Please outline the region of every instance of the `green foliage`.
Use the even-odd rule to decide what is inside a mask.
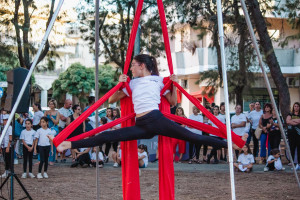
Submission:
[[[99,93],[102,94],[106,93],[107,92],[118,83],[117,78],[116,80],[117,75],[114,71],[112,67],[109,65],[101,65],[103,66],[99,66],[99,72],[98,76],[99,84]]]
[[[78,97],[81,103],[86,103],[86,100],[87,101],[85,96],[91,92],[94,87],[94,72],[92,68],[87,68],[79,63],[74,63],[64,72],[60,74],[58,79],[54,81],[52,85],[53,91],[53,97],[55,98],[59,98],[67,93]]]
[[[1,65],[0,63],[0,82],[5,81],[7,80],[6,73],[8,71],[12,69],[12,67],[4,65]]]
[[[125,61],[128,44],[133,21],[133,17],[135,10],[135,0],[109,0],[103,1],[100,11],[100,18],[99,22],[100,26],[99,33],[100,41],[104,46],[100,50],[100,54],[105,56],[106,64],[111,63],[116,64],[119,68],[123,69]],[[157,5],[155,0],[144,1],[142,16],[148,15],[145,18],[141,17],[140,23],[141,29],[141,43],[140,41],[141,52],[147,52],[154,56],[158,56],[164,48],[164,46],[161,35],[161,29],[158,16],[157,9],[149,11],[149,9]],[[86,0],[81,2],[77,9],[81,26],[82,39],[88,41],[91,50],[94,54],[95,27],[94,12],[94,1]]]

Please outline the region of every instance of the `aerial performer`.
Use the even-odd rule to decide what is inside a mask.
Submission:
[[[126,141],[152,138],[156,135],[160,135],[187,141],[197,144],[203,144],[212,146],[216,148],[227,148],[227,143],[213,137],[200,135],[196,134],[168,119],[159,111],[159,105],[161,102],[161,98],[160,93],[164,86],[163,81],[163,77],[159,76],[159,74],[156,59],[148,54],[141,54],[134,57],[130,68],[133,78],[130,82],[129,85],[132,92],[132,101],[134,106],[134,110],[136,114],[136,125],[115,130],[102,132],[94,137],[89,138],[76,141],[64,141],[57,146],[57,150],[61,152],[67,149],[72,149],[98,146],[104,143],[120,141]],[[109,98],[109,103],[113,103],[129,95],[129,92],[124,88],[116,92]],[[171,105],[175,105],[177,101],[177,93],[174,85],[172,91],[168,90],[163,94]],[[119,82],[126,82],[129,76],[122,74],[119,78]],[[173,82],[177,82],[177,76],[173,74],[169,77]],[[245,141],[247,138],[247,134],[243,139]],[[53,135],[48,137],[53,140]]]

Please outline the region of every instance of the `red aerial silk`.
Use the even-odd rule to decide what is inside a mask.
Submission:
[[[169,78],[165,78],[164,81],[165,86],[161,92],[161,100],[160,109],[163,114],[168,118],[175,121],[192,127],[218,136],[223,138],[227,138],[226,131],[226,126],[221,122],[200,104],[199,101],[190,95],[176,82],[173,83]],[[67,138],[80,124],[84,122],[87,117],[97,109],[111,96],[122,87],[126,87],[130,97],[121,98],[121,118],[83,134],[67,139],[70,141],[74,141],[89,137],[107,129],[120,123],[122,123],[122,127],[134,126],[135,122],[134,117],[135,116],[133,108],[130,89],[128,83],[119,83],[101,98],[93,105],[55,137],[53,141],[54,145],[57,146]],[[140,195],[137,148],[137,141],[136,141],[121,142],[122,154],[122,168],[123,200],[140,200]],[[167,137],[159,136],[159,198],[163,200],[175,200],[174,179],[173,155],[171,138]],[[204,115],[208,117],[218,128],[211,127],[205,124],[170,114],[170,104],[162,94],[168,89],[172,91],[172,84],[178,88],[192,103],[202,111]],[[143,4],[143,0],[139,0],[139,1],[130,36],[124,68],[124,74],[127,74],[129,67],[135,39],[141,13]],[[170,48],[168,33],[164,9],[162,0],[157,0],[166,53],[170,74],[173,74],[173,67]],[[232,132],[232,139],[234,143],[240,147],[243,147],[245,143],[241,138]]]

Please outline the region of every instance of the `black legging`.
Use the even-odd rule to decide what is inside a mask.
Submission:
[[[295,153],[297,147],[297,159],[299,164],[300,162],[300,135],[297,134],[296,130],[292,129],[291,131],[289,128],[288,133],[288,138],[291,152],[294,163],[295,161]],[[295,164],[297,164],[296,162]]]
[[[29,173],[32,173],[32,165],[33,151],[29,152],[27,148],[26,149],[25,145],[23,145],[23,170],[25,174],[27,171],[27,159],[28,157],[29,167]],[[27,145],[30,147],[32,147],[32,145]]]
[[[41,173],[43,165],[44,165],[44,172],[47,172],[48,164],[48,160],[50,151],[50,147],[52,146],[39,146],[40,162],[38,172]]]
[[[113,146],[113,150],[116,152],[117,152],[117,148],[119,143],[118,142],[114,142],[112,143],[108,142],[107,144],[106,142],[105,151],[105,155],[108,156],[111,146]]]
[[[111,131],[106,131],[94,137],[82,140],[71,142],[72,149],[82,148],[87,147],[92,147],[97,146],[109,142],[126,141],[142,139],[148,139],[152,138],[156,135],[160,135],[175,138],[197,144],[203,144],[210,145],[214,147],[219,148],[227,147],[227,143],[218,139],[212,137],[199,135],[194,133],[166,118],[162,114],[159,110],[155,110],[143,116],[136,119],[136,124],[135,126],[123,128]]]
[[[259,142],[254,133],[255,133],[255,129],[252,129],[251,127],[249,134],[250,132],[248,139],[247,138],[247,142],[249,145],[251,141],[251,137],[253,138],[253,142],[254,146],[253,153],[254,157],[258,157],[259,147]]]
[[[9,148],[9,152],[7,154],[6,149],[7,148],[2,148],[2,152],[4,155],[5,169],[5,170],[9,170],[11,167],[11,148]]]
[[[273,149],[279,149],[279,145],[281,140],[281,134],[280,130],[272,130],[274,131],[270,131],[269,134],[269,139],[271,151]]]

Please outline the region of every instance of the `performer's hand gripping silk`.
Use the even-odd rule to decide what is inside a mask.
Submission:
[[[104,143],[120,141],[126,141],[142,139],[148,139],[152,138],[156,135],[160,135],[187,141],[196,144],[203,144],[212,146],[216,148],[220,148],[227,147],[227,143],[213,137],[199,135],[194,133],[166,118],[159,110],[159,105],[161,101],[160,92],[164,86],[163,82],[163,78],[159,76],[156,59],[154,57],[144,54],[134,56],[130,69],[132,73],[133,77],[129,84],[132,94],[132,101],[134,106],[134,110],[136,114],[136,126],[127,127],[111,131],[106,131],[90,138],[72,142],[66,141],[62,142],[56,149],[61,152],[70,148],[74,149],[86,147],[91,147],[98,146]],[[129,95],[125,87],[112,95],[109,99],[109,103],[113,103]],[[177,94],[176,89],[173,85],[173,91],[167,90],[164,95],[171,105],[175,105],[177,101]],[[119,82],[126,82],[128,77],[122,73],[119,78]],[[177,82],[177,75],[171,75],[170,78],[173,82]]]

